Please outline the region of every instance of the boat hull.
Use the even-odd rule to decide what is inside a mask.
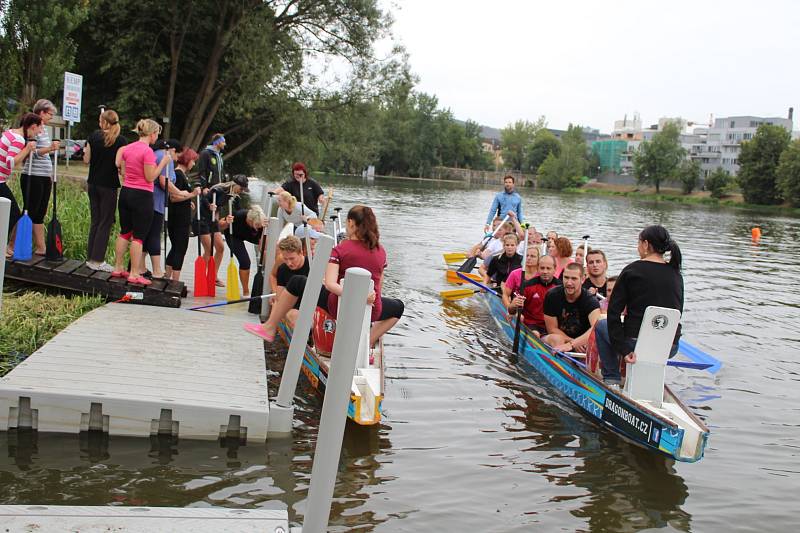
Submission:
[[[348,403],[347,417],[358,425],[371,426],[379,424],[382,417],[383,395],[383,367],[382,347],[381,345],[380,364],[380,382],[378,394],[357,394],[353,391],[359,388],[355,377]],[[313,348],[306,345],[301,370],[304,376],[313,389],[322,397],[324,397],[328,376],[328,365],[318,356]],[[279,335],[288,348],[292,337],[292,330],[284,320],[278,329]]]
[[[642,447],[684,462],[695,462],[702,458],[709,431],[703,431],[688,452],[683,445],[685,430],[670,420],[663,417],[628,398],[623,394],[608,388],[577,361],[569,357],[555,352],[523,326],[521,332],[519,356],[566,396],[590,419]],[[508,338],[513,341],[515,329],[515,319],[508,314],[500,299],[494,295],[483,293],[481,297],[489,308],[493,317]],[[670,398],[675,396],[667,389]]]

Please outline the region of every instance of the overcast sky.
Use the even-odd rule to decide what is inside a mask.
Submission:
[[[441,106],[450,108],[458,119],[470,119],[499,128],[519,119],[533,120],[544,114],[551,128],[565,128],[571,122],[610,132],[614,120],[638,111],[645,125],[656,123],[660,116],[680,116],[692,121],[707,122],[711,113],[716,117],[732,115],[785,116],[790,105],[800,113],[800,2],[770,0],[726,1],[706,0],[657,2],[644,0],[568,1],[548,0],[385,0],[383,4],[394,16],[394,39],[408,49],[413,72],[421,78],[417,89],[437,96]]]

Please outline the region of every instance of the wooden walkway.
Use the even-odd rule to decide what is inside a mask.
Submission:
[[[154,280],[152,285],[145,287],[128,284],[125,278],[111,278],[110,273],[91,270],[82,260],[66,259],[51,261],[35,254],[30,260],[22,261],[6,260],[5,277],[29,284],[64,289],[82,293],[100,295],[111,301],[119,300],[129,293],[138,296],[131,302],[140,304],[170,307],[180,307],[181,296],[185,295],[185,288],[182,282]]]
[[[167,434],[185,438],[211,439],[230,437],[263,442],[266,437],[269,401],[262,341],[243,332],[244,322],[256,322],[258,318],[247,313],[247,304],[224,306],[216,312],[195,312],[177,308],[143,306],[126,303],[110,303],[89,313],[76,321],[0,380],[0,430],[29,428],[41,431],[75,433],[88,430],[101,430],[113,435],[145,436]],[[195,298],[190,294],[184,301],[184,307],[224,300],[225,288],[217,288],[218,298]],[[195,254],[186,256],[182,278],[191,290]],[[224,277],[229,259],[227,252],[219,273]]]

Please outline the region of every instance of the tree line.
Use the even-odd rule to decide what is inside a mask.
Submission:
[[[800,205],[800,140],[791,141],[791,133],[779,125],[761,124],[751,140],[742,142],[738,163],[740,168],[735,178],[722,168],[717,168],[706,177],[704,185],[714,198],[720,198],[726,195],[734,185],[738,185],[745,202],[753,204],[772,205],[788,202],[795,206]],[[633,158],[634,172],[638,182],[655,186],[658,193],[662,181],[673,180],[680,182],[684,193],[690,194],[699,184],[701,169],[699,162],[686,159],[686,150],[680,145],[680,129],[675,123],[668,123],[662,130],[654,135],[651,141],[642,142]]]
[[[85,138],[96,126],[97,106],[104,104],[121,114],[123,131],[129,131],[138,119],[149,116],[164,124],[164,136],[178,139],[186,145],[201,149],[213,132],[223,132],[228,142],[227,167],[232,171],[272,173],[285,172],[292,160],[304,160],[312,169],[357,174],[373,163],[379,173],[418,176],[438,165],[484,169],[494,168],[492,158],[482,150],[481,128],[476,122],[457,122],[450,111],[440,106],[436,97],[415,90],[416,80],[401,47],[385,57],[376,58],[373,44],[390,30],[391,16],[380,9],[377,0],[241,0],[234,2],[203,0],[177,0],[165,3],[148,0],[0,0],[0,59],[5,67],[0,82],[0,112],[11,122],[41,97],[59,104],[64,70],[83,74],[82,120],[74,130],[73,138]],[[349,66],[348,74],[337,74],[332,88],[312,66],[340,60]],[[16,100],[16,107],[5,104]]]

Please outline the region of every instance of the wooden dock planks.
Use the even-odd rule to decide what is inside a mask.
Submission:
[[[36,255],[29,260],[25,261],[6,260],[5,276],[10,279],[31,284],[68,290],[88,294],[100,295],[111,301],[117,301],[129,293],[141,294],[141,299],[132,299],[131,303],[177,308],[181,303],[181,297],[186,294],[184,284],[180,282],[161,280],[154,280],[152,285],[146,287],[128,284],[124,278],[112,278],[108,272],[98,272],[88,268],[83,260],[65,259],[58,261],[51,261]]]

